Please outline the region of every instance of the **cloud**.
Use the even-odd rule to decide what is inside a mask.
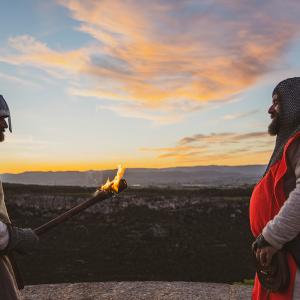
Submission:
[[[37,139],[31,136],[12,136],[8,135],[6,139],[10,142],[4,144],[7,148],[11,149],[16,148],[20,149],[20,148],[28,150],[34,151],[35,153],[46,148],[50,146],[57,146],[57,143],[52,141],[42,140]]]
[[[149,152],[156,153],[158,154],[157,158],[160,159],[160,158],[165,159],[174,159],[177,161],[185,161],[191,159],[191,157],[194,157],[199,155],[203,155],[207,149],[206,147],[202,147],[184,146],[178,146],[180,145],[173,147],[153,148],[140,148],[140,151],[145,152]]]
[[[213,133],[208,135],[204,134],[198,134],[180,139],[174,147],[160,148],[142,148],[141,151],[151,152],[157,154],[157,159],[167,159],[175,161],[180,164],[184,163],[211,164],[226,164],[256,163],[260,163],[267,160],[272,150],[274,143],[274,138],[269,136],[266,132],[259,132],[237,133],[224,132],[222,133]]]
[[[0,61],[17,65],[26,65],[42,69],[53,76],[69,80],[69,91],[74,94],[116,101],[142,104],[147,109],[167,110],[170,103],[192,103],[193,108],[217,101],[228,101],[232,96],[240,93],[253,84],[263,75],[270,71],[282,55],[286,47],[298,32],[300,4],[294,1],[281,2],[277,0],[270,2],[257,1],[253,3],[233,0],[201,1],[192,0],[188,1],[155,0],[101,1],[58,0],[57,3],[67,9],[77,25],[75,29],[88,35],[92,38],[90,43],[72,51],[63,51],[50,48],[47,44],[27,35],[10,38],[8,42],[9,50],[0,53]],[[243,117],[243,115],[230,115],[223,118],[228,119]],[[73,88],[75,81],[78,86]],[[119,110],[124,113],[124,109]]]
[[[131,101],[131,99],[121,95],[122,91],[116,90],[114,94],[106,88],[88,89],[83,89],[75,86],[69,88],[68,91],[71,95],[83,97],[91,97],[101,99],[103,103],[97,106],[97,111],[106,110],[111,111],[123,117],[142,119],[151,121],[155,125],[166,125],[178,123],[185,119],[188,114],[194,112],[205,109],[209,109],[207,103],[197,103],[184,100],[167,101],[163,103],[158,107],[154,106],[154,107],[145,106],[143,103]]]
[[[257,110],[252,110],[247,112],[232,114],[225,115],[221,118],[224,120],[234,120],[247,117],[251,115],[256,114],[259,110],[255,109]]]
[[[266,140],[270,140],[269,136],[267,132],[258,132],[242,133],[244,134],[238,133],[225,132],[223,133],[212,133],[208,135],[202,134],[197,134],[195,135],[182,138],[179,142],[180,145],[196,143],[229,143],[234,143],[238,141],[244,140],[261,139]]]
[[[40,87],[40,85],[34,82],[30,81],[26,79],[15,76],[7,75],[9,74],[0,73],[0,78],[20,84],[33,87]]]
[[[126,104],[113,105],[109,105],[98,105],[96,110],[109,110],[123,117],[132,118],[142,119],[152,121],[156,125],[167,125],[179,122],[182,120],[183,116],[179,113],[175,113],[171,114],[162,112],[157,110],[152,110],[146,109],[142,105],[136,104],[132,104],[124,105]]]
[[[22,36],[12,37],[8,40],[9,49],[6,51],[1,50],[0,57],[0,61],[3,62],[15,65],[22,65],[35,67],[43,70],[51,75],[59,78],[63,77],[62,71],[67,75],[74,75],[78,73],[82,67],[86,64],[89,59],[87,49],[80,49],[72,51],[66,51],[62,52],[51,49],[45,44],[35,39],[33,36],[23,35]]]
[[[7,134],[6,138],[7,142],[3,143],[2,147],[6,150],[6,155],[9,162],[13,161],[16,159],[34,159],[35,161],[41,159],[41,158],[47,161],[47,157],[49,160],[49,152],[48,154],[49,149],[58,147],[59,143],[52,141],[38,139],[32,136],[13,135]],[[15,153],[18,153],[18,158],[16,158]]]
[[[272,67],[272,63],[281,55],[284,48],[298,30],[294,20],[291,21],[289,14],[286,10],[293,10],[300,5],[287,5],[285,13],[280,16],[279,20],[270,17],[275,14],[279,16],[275,6],[283,6],[279,1],[268,5],[258,2],[250,5],[246,3],[242,4],[232,1],[217,1],[211,2],[188,1],[184,2],[176,1],[105,1],[97,2],[93,1],[63,0],[58,2],[69,9],[73,18],[80,22],[79,30],[91,35],[94,39],[101,43],[103,50],[114,64],[109,70],[114,79],[118,80],[122,87],[132,99],[154,105],[168,100],[181,98],[199,102],[219,99],[240,91],[252,84],[258,78]],[[101,63],[101,58],[98,63],[90,64],[86,71],[91,74],[101,77],[107,70],[107,66]]]

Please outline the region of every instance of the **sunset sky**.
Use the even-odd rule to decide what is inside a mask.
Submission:
[[[170,167],[177,166],[266,164],[273,149],[274,138],[267,135],[266,129],[270,121],[267,110],[270,105],[272,90],[279,81],[289,77],[300,76],[300,1],[178,0],[149,1],[107,0],[49,0],[45,1],[31,0],[22,1],[2,0],[0,12],[0,92],[8,102],[12,116],[13,134],[7,133],[5,142],[0,145],[1,158],[0,173],[9,172],[13,173],[37,170],[97,170],[114,168],[121,163],[127,167]]]

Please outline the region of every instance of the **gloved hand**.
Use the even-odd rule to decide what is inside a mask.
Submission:
[[[256,252],[257,249],[259,249],[269,246],[271,246],[265,239],[261,233],[252,244],[252,250]]]
[[[255,255],[257,262],[258,262],[263,266],[265,267],[270,265],[271,264],[273,255],[279,250],[277,249],[275,249],[271,244],[266,241],[262,234],[258,236],[252,245],[252,250],[254,255]]]
[[[35,249],[37,246],[39,239],[39,238],[31,228],[21,228],[14,226],[10,224],[6,224],[9,232],[9,241],[5,251],[9,252],[13,250],[21,254],[25,254]]]

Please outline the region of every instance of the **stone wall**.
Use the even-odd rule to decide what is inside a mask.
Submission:
[[[251,299],[251,287],[242,285],[217,284],[213,283],[183,282],[99,282],[97,283],[86,283],[39,285],[27,286],[22,293],[24,300],[141,300],[192,300],[196,299],[201,300],[244,300]]]

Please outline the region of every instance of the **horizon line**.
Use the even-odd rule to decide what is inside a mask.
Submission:
[[[165,167],[128,167],[124,169],[151,169],[160,170],[164,169],[189,168],[210,167],[228,167],[232,168],[237,167],[247,167],[260,166],[262,167],[268,165],[266,164],[252,164],[232,165],[228,165],[208,164],[210,165],[205,165],[185,166]],[[18,172],[4,172],[0,173],[0,175],[9,174],[18,175],[26,173],[54,173],[79,172],[77,173],[93,172],[114,171],[118,169],[116,168],[109,168],[107,169],[97,169],[77,170],[67,170],[69,169],[63,170],[29,170]]]

